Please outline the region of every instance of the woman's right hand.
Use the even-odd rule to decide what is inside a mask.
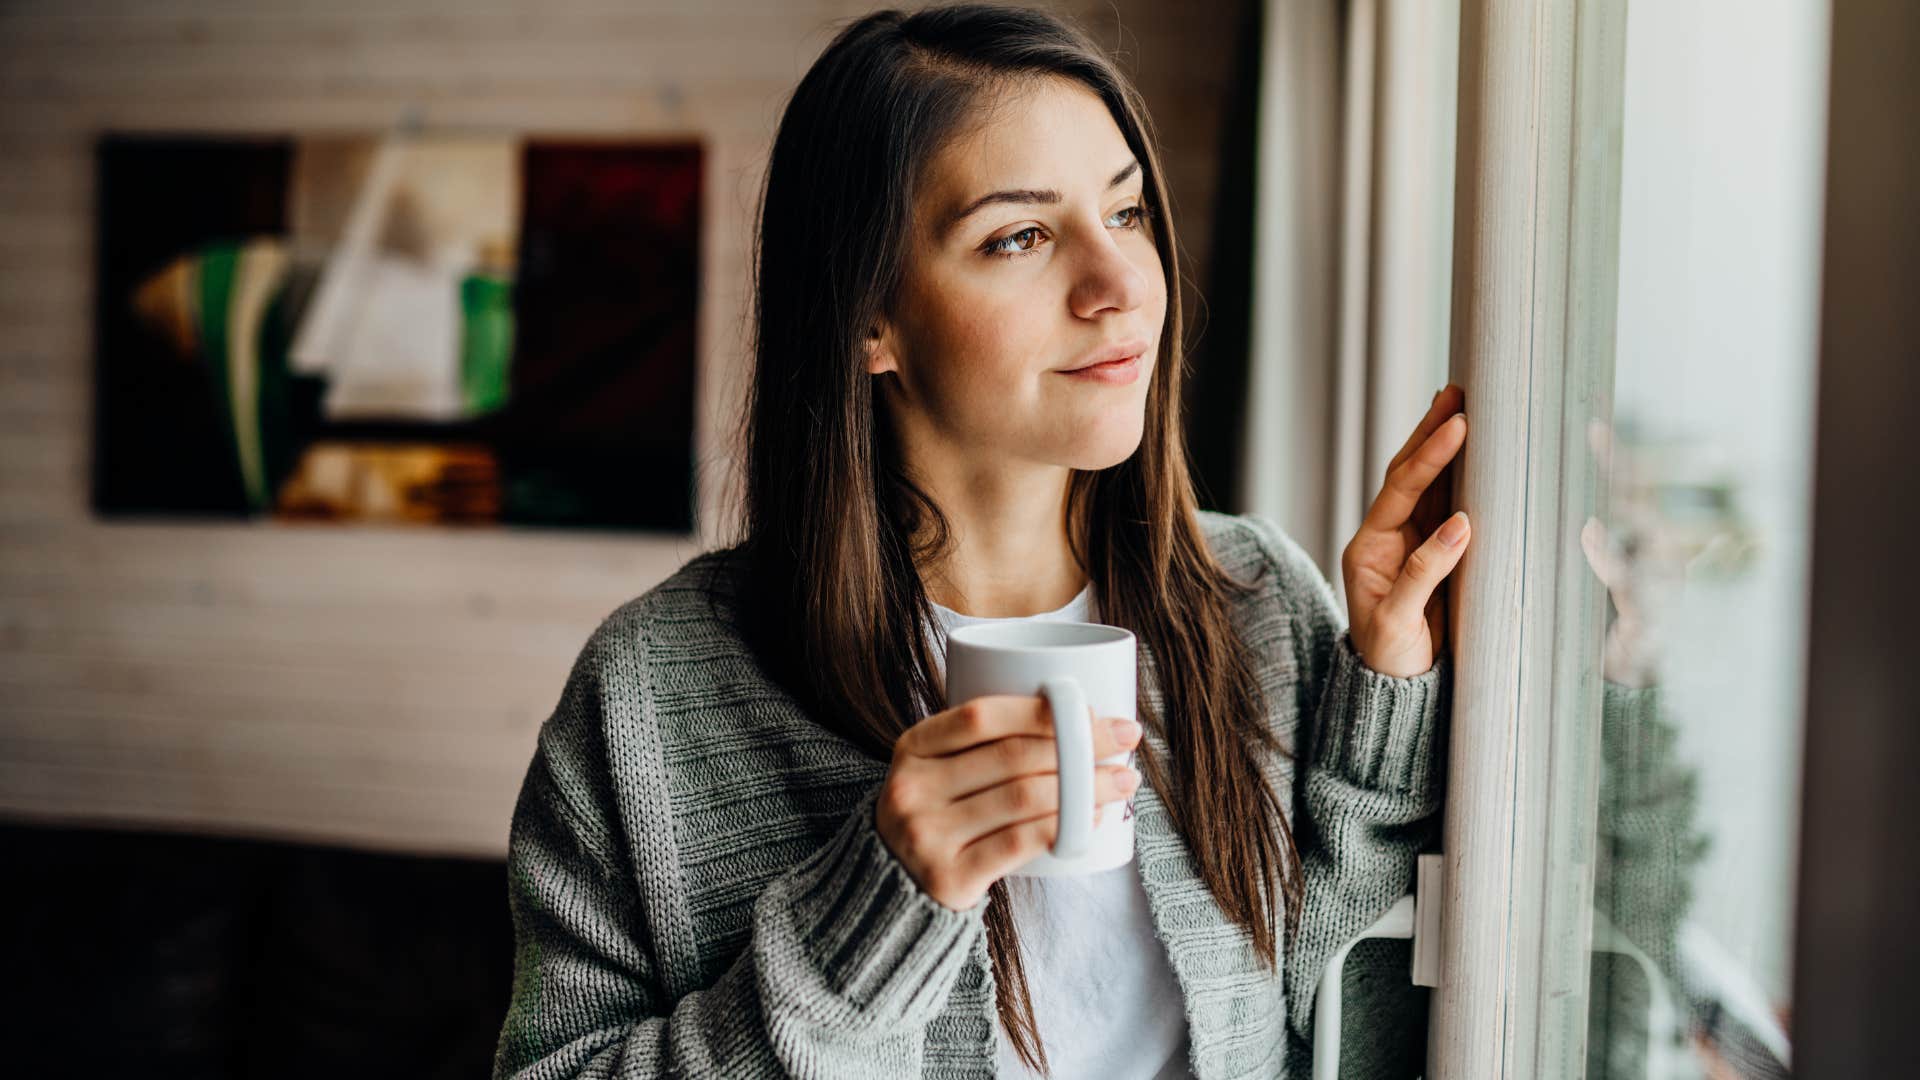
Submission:
[[[1040,696],[988,695],[925,718],[897,740],[889,771],[874,811],[880,837],[924,891],[951,910],[973,907],[993,882],[1051,846],[1056,836],[1059,793],[1055,739],[1051,711]],[[1101,718],[1093,726],[1093,755],[1096,760],[1133,749],[1139,740],[1139,726],[1128,720]],[[1127,764],[1095,766],[1095,807],[1130,796],[1138,785],[1139,774]]]

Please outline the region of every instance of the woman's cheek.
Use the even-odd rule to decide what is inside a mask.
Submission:
[[[950,420],[983,437],[1005,437],[1011,424],[1034,395],[1026,383],[1031,379],[1016,355],[1002,351],[1004,344],[996,339],[978,336],[958,336],[949,338],[942,351],[946,358],[938,383],[936,407]]]

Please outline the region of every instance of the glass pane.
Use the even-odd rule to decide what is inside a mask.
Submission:
[[[1770,1077],[1788,1075],[1792,907],[1798,816],[1816,317],[1827,50],[1825,5],[1801,0],[1641,0],[1625,10],[1618,153],[1618,230],[1575,235],[1574,244],[1617,245],[1616,285],[1574,297],[1574,318],[1613,315],[1611,349],[1569,359],[1594,365],[1585,455],[1569,459],[1578,470],[1598,466],[1600,511],[1580,537],[1581,557],[1607,587],[1603,637],[1578,645],[1604,676],[1594,840],[1586,1074],[1597,1079]],[[1605,44],[1581,40],[1581,57]]]

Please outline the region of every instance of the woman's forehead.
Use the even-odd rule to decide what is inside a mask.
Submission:
[[[1084,85],[1065,78],[1030,79],[984,96],[976,118],[935,155],[921,186],[921,203],[937,228],[980,198],[1002,191],[1056,192],[1067,199],[1104,193],[1117,170],[1134,162],[1134,156],[1102,99]]]

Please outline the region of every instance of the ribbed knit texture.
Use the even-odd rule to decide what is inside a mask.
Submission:
[[[980,905],[953,912],[923,893],[876,834],[871,809],[886,768],[810,719],[762,670],[739,635],[731,553],[700,555],[664,583],[610,615],[583,648],[555,712],[544,726],[514,814],[509,859],[517,974],[496,1060],[496,1077],[991,1077],[996,1002]],[[1432,847],[1438,826],[1449,661],[1406,680],[1373,673],[1357,659],[1329,584],[1301,549],[1265,519],[1202,513],[1202,527],[1224,568],[1259,588],[1233,608],[1234,627],[1251,648],[1272,728],[1292,755],[1274,755],[1263,767],[1287,805],[1307,874],[1300,930],[1272,973],[1210,897],[1158,793],[1144,787],[1136,801],[1136,867],[1186,1002],[1195,1073],[1204,1079],[1304,1076],[1314,984],[1329,953],[1411,889],[1415,853]],[[1418,1027],[1374,1032],[1379,1061],[1404,1060]],[[1152,656],[1141,653],[1141,686],[1158,713]],[[1348,1050],[1345,1076],[1376,1075],[1366,1053]]]

